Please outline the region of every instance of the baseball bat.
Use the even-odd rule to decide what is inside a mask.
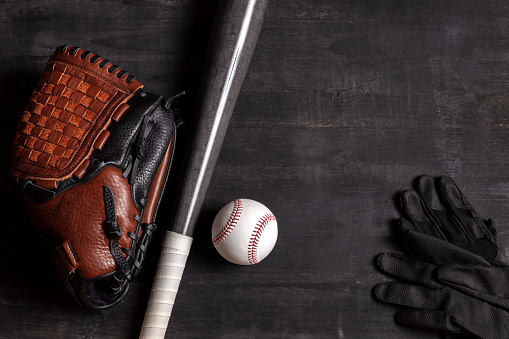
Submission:
[[[186,262],[191,246],[193,234],[201,207],[227,130],[232,113],[256,45],[266,11],[268,0],[224,0],[219,2],[212,30],[198,107],[188,148],[171,226],[164,236],[161,252],[141,332],[140,338],[164,338]]]

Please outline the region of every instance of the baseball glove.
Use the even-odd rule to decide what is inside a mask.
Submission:
[[[109,307],[120,301],[128,291],[129,283],[140,270],[152,235],[156,228],[155,218],[170,167],[175,140],[175,118],[168,102],[160,96],[144,92],[143,87],[134,77],[102,57],[76,47],[60,46],[49,59],[45,71],[20,118],[12,149],[11,171],[18,184],[28,211],[41,233],[55,247],[55,263],[69,292],[80,305],[96,310]]]

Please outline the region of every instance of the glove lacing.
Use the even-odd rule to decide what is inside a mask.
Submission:
[[[114,196],[110,188],[104,185],[103,188],[106,217],[105,226],[105,232],[110,241],[109,248],[119,270],[113,275],[113,282],[110,288],[116,292],[122,290],[127,282],[134,277],[141,271],[142,265],[146,255],[148,246],[157,227],[156,223],[142,223],[140,216],[133,215],[137,222],[136,233],[128,232],[127,235],[133,241],[130,249],[124,247],[120,248],[119,241],[122,231],[118,225],[115,210]],[[137,235],[141,226],[143,232],[139,239]],[[125,258],[122,254],[122,251],[126,256]]]

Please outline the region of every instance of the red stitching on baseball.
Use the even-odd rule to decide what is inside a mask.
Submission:
[[[243,203],[242,199],[235,199],[233,209],[229,219],[225,225],[218,234],[214,237],[212,241],[215,246],[220,243],[226,238],[236,225],[239,219],[243,209]]]
[[[276,221],[275,217],[271,212],[270,214],[266,214],[260,218],[251,236],[249,245],[248,246],[248,260],[251,265],[256,264],[259,262],[257,255],[257,251],[260,237],[261,237],[262,233],[267,225],[272,221]]]

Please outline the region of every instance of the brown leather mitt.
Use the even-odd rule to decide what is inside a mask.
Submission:
[[[28,210],[34,222],[56,250],[55,262],[67,288],[79,304],[91,309],[101,309],[109,307],[120,301],[128,291],[129,283],[141,268],[150,239],[157,226],[154,222],[171,163],[175,134],[175,118],[168,102],[159,96],[144,92],[143,87],[134,77],[100,56],[76,47],[62,45],[49,59],[45,71],[20,118],[12,149],[11,171],[18,183]]]

